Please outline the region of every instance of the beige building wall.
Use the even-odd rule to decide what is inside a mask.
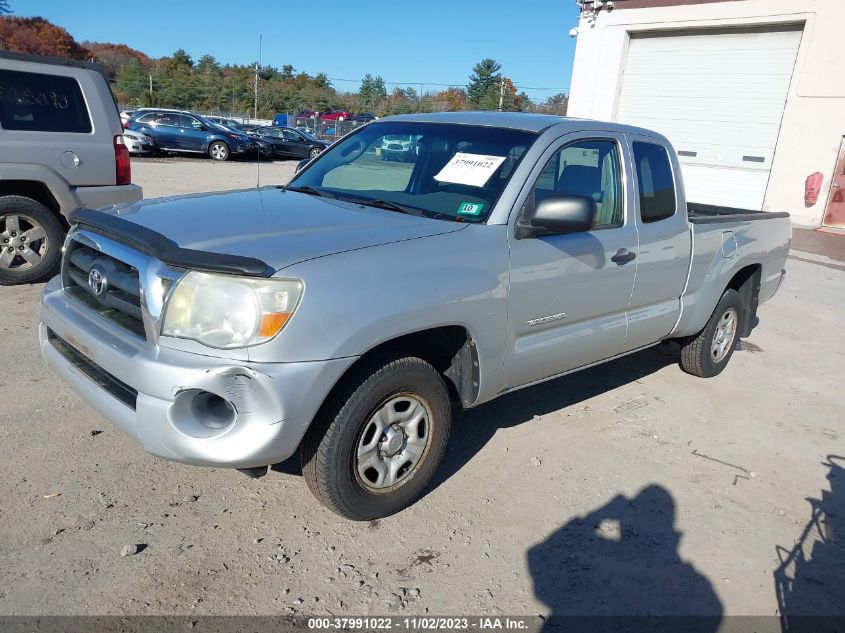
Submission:
[[[817,226],[821,224],[839,149],[845,135],[845,0],[737,0],[625,9],[625,0],[617,0],[615,10],[600,9],[595,20],[584,17],[580,20],[569,106],[569,116],[611,120],[615,118],[629,37],[635,32],[753,26],[803,22],[804,30],[789,91],[763,208],[767,211],[789,211],[796,225]],[[818,202],[807,208],[804,202],[805,178],[816,170],[825,176]],[[642,4],[666,4],[660,0],[630,0]]]

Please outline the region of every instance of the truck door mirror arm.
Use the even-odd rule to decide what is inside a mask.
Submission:
[[[543,197],[534,207],[533,211],[529,208],[524,208],[517,221],[515,229],[515,239],[526,239],[540,236],[581,232],[590,230],[593,226],[597,213],[596,201],[592,197],[586,196],[563,194],[554,194]]]

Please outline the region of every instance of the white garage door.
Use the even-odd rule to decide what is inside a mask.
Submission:
[[[784,108],[802,32],[797,28],[750,31],[699,31],[694,34],[631,37],[617,114],[618,121],[653,129],[667,136],[678,151],[689,201],[756,210],[762,207]]]

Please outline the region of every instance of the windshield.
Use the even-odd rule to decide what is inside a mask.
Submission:
[[[536,138],[536,134],[518,130],[453,124],[406,122],[373,123],[339,141],[322,154],[290,183],[291,188],[308,189],[312,192],[366,204],[371,201],[384,208],[452,220],[483,222],[488,216],[525,152]]]

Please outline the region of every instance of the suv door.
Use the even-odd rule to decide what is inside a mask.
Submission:
[[[206,128],[199,120],[192,116],[185,114],[179,114],[179,126],[178,141],[180,149],[188,151],[199,152],[204,151],[206,140],[210,133]]]
[[[533,210],[534,203],[550,193],[591,196],[597,202],[598,212],[592,229],[583,232],[516,239],[512,217],[510,232],[511,261],[508,328],[509,356],[505,366],[504,388],[512,388],[540,380],[611,357],[621,352],[626,334],[627,312],[636,273],[637,228],[630,216],[630,176],[626,172],[624,136],[607,133],[589,135],[568,135],[548,149],[531,176],[536,180],[521,205],[517,220],[526,220]],[[617,257],[627,251],[628,257]]]
[[[626,134],[634,167],[633,177],[635,193],[631,207],[639,237],[639,249],[637,259],[637,281],[634,287],[628,314],[628,332],[623,351],[636,349],[661,340],[671,332],[680,314],[681,298],[686,282],[692,247],[685,202],[677,193],[679,167],[675,159],[670,156],[662,142],[652,137]]]

